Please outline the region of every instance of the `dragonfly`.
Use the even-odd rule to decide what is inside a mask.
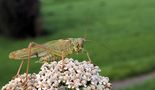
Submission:
[[[38,58],[36,57],[40,58],[39,62],[49,62],[59,60],[61,57],[62,63],[62,67],[64,64],[64,58],[71,54],[76,53],[82,52],[86,52],[87,56],[89,61],[91,62],[91,60],[88,53],[84,48],[84,42],[87,41],[83,38],[68,38],[66,39],[61,39],[49,41],[45,43],[41,44],[36,43],[34,42],[30,42],[27,48],[25,48],[18,50],[14,51],[9,54],[9,58],[13,60],[22,60],[22,61],[18,69],[16,76],[19,76],[20,72],[21,69],[24,63],[25,59],[27,59],[28,60],[26,72],[26,78],[28,77],[28,73],[30,65],[30,59],[33,58]]]

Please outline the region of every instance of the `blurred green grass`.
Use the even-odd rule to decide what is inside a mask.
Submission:
[[[125,89],[120,89],[123,90],[155,90],[155,85],[154,87],[155,79],[155,78],[151,78],[153,79],[149,80],[142,84],[130,87]]]
[[[86,48],[90,53],[92,59],[95,64],[100,66],[102,70],[101,74],[103,75],[110,76],[110,79],[115,80],[122,79],[154,70],[155,66],[155,47],[154,49],[155,43],[155,24],[154,26],[155,20],[155,1],[153,0],[110,0],[66,0],[62,1],[50,0],[43,0],[42,3],[42,7],[41,11],[42,11],[43,24],[43,28],[50,33],[49,35],[44,37],[40,37],[36,39],[20,40],[11,40],[0,35],[0,59],[1,57],[0,64],[1,62],[0,69],[0,87],[9,81],[14,74],[15,74],[20,63],[20,61],[13,61],[8,59],[8,55],[10,51],[22,48],[27,46],[30,41],[34,41],[39,43],[43,43],[55,39],[71,37],[85,37],[91,41],[86,42]],[[36,64],[33,62],[37,59],[32,60],[30,72],[38,72],[40,64]],[[76,54],[74,58],[85,59],[84,55],[79,55],[79,58]],[[23,69],[22,72],[23,73],[25,69]]]

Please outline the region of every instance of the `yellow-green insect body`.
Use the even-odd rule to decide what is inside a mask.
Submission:
[[[83,50],[83,45],[85,41],[85,39],[83,38],[69,38],[67,39],[62,39],[50,41],[46,43],[42,44],[38,44],[33,42],[31,43],[32,45],[30,58],[39,57],[41,61],[47,61],[45,60],[50,61],[57,60],[57,59],[62,57],[62,55],[65,57],[73,53],[77,53]],[[28,59],[29,48],[25,48],[23,49],[14,51],[10,53],[9,57],[10,59],[19,60],[24,59]]]

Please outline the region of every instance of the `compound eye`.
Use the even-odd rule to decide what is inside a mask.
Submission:
[[[80,41],[79,43],[79,47],[83,48],[83,41]]]
[[[83,47],[82,43],[81,46],[79,43],[77,47],[79,53],[82,49]]]
[[[77,48],[80,49],[81,45],[80,47],[80,43],[79,45],[78,43]]]

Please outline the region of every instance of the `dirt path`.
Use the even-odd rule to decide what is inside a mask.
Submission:
[[[136,85],[144,83],[145,81],[150,79],[154,77],[155,77],[155,71],[154,70],[153,72],[146,74],[138,76],[131,78],[126,79],[124,80],[116,81],[112,82],[112,89],[110,90],[121,90],[119,89],[123,88],[135,85],[136,83]]]

